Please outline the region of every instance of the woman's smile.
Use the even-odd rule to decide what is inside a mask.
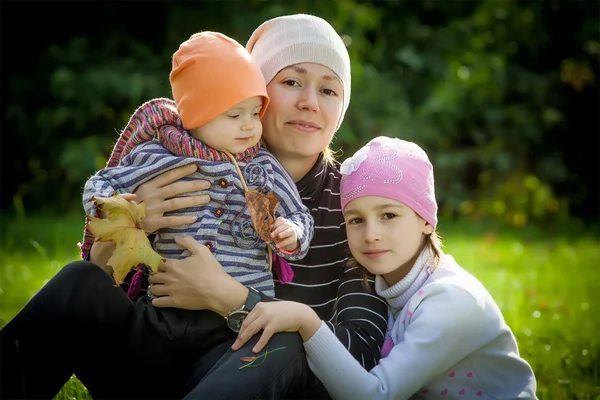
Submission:
[[[302,132],[309,133],[314,133],[320,130],[321,129],[319,125],[313,122],[302,120],[293,120],[288,122],[287,123],[287,124]]]

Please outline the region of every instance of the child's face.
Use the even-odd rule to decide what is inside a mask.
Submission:
[[[399,201],[377,196],[363,196],[350,201],[346,206],[344,212],[349,246],[355,260],[372,273],[378,275],[383,275],[391,286],[404,276],[398,276],[398,269],[410,260],[417,253],[424,238],[423,234],[431,230],[430,226],[410,208]],[[385,276],[395,276],[396,279],[389,279]]]
[[[205,144],[215,149],[223,151],[227,151],[233,154],[240,153],[257,144],[261,138],[262,132],[262,125],[259,116],[263,104],[262,97],[256,96],[239,103],[230,109],[203,126],[189,130],[191,135]]]

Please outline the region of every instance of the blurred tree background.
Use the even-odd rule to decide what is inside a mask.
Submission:
[[[0,198],[2,210],[16,213],[81,211],[81,188],[87,177],[103,166],[121,129],[137,106],[154,97],[171,97],[168,78],[171,56],[181,42],[198,30],[214,30],[226,33],[244,45],[254,29],[264,20],[286,13],[306,12],[326,18],[341,34],[351,54],[353,73],[352,100],[345,122],[333,142],[342,160],[375,135],[390,135],[416,141],[428,151],[436,168],[437,192],[443,217],[489,218],[518,227],[534,222],[599,221],[599,89],[600,29],[598,1],[517,1],[513,0],[459,1],[408,0],[268,1],[261,0],[177,2],[2,2],[2,184]]]

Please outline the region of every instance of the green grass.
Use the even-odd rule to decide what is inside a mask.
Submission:
[[[486,285],[498,303],[518,340],[521,353],[531,364],[536,374],[540,399],[600,399],[600,298],[598,284],[600,280],[600,242],[596,233],[570,235],[567,228],[553,232],[530,228],[519,231],[463,223],[446,228],[442,220],[440,228],[445,243],[445,250]],[[83,218],[79,216],[52,217],[40,216],[26,219],[2,218],[0,233],[0,327],[12,318],[31,296],[66,263],[78,259],[77,242],[81,239]],[[90,397],[76,378],[72,378],[56,398],[61,399],[84,399]]]

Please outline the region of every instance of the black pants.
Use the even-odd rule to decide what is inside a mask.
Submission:
[[[109,398],[181,398],[185,393],[180,391],[190,370],[207,351],[236,336],[226,326],[223,318],[212,312],[153,307],[147,298],[142,298],[134,304],[106,273],[93,263],[82,261],[69,264],[50,280],[0,332],[0,398],[52,398],[62,387],[72,374],[76,374],[86,387],[94,399]]]
[[[258,355],[251,352],[261,335],[256,335],[244,346],[234,353],[230,348],[234,341],[224,343],[221,348],[214,348],[215,357],[209,353],[199,361],[192,370],[200,374],[190,375],[184,386],[187,393],[183,400],[220,399],[329,399],[329,396],[321,383],[309,369],[302,343],[301,337],[296,333],[278,333],[272,337],[267,346]],[[269,352],[264,359],[257,359],[251,366],[241,358],[260,355]]]
[[[76,374],[95,399],[126,399],[181,398],[190,391],[189,398],[202,398],[209,394],[222,398],[266,398],[297,397],[290,394],[302,392],[308,387],[322,388],[307,367],[300,336],[296,334],[278,334],[273,337],[268,348],[285,347],[285,351],[271,353],[258,368],[239,368],[242,356],[249,353],[258,336],[236,353],[229,349],[236,335],[226,327],[223,318],[212,312],[152,307],[147,298],[142,298],[134,304],[106,273],[93,263],[82,261],[69,264],[44,286],[0,332],[0,399],[53,398],[72,374]]]

